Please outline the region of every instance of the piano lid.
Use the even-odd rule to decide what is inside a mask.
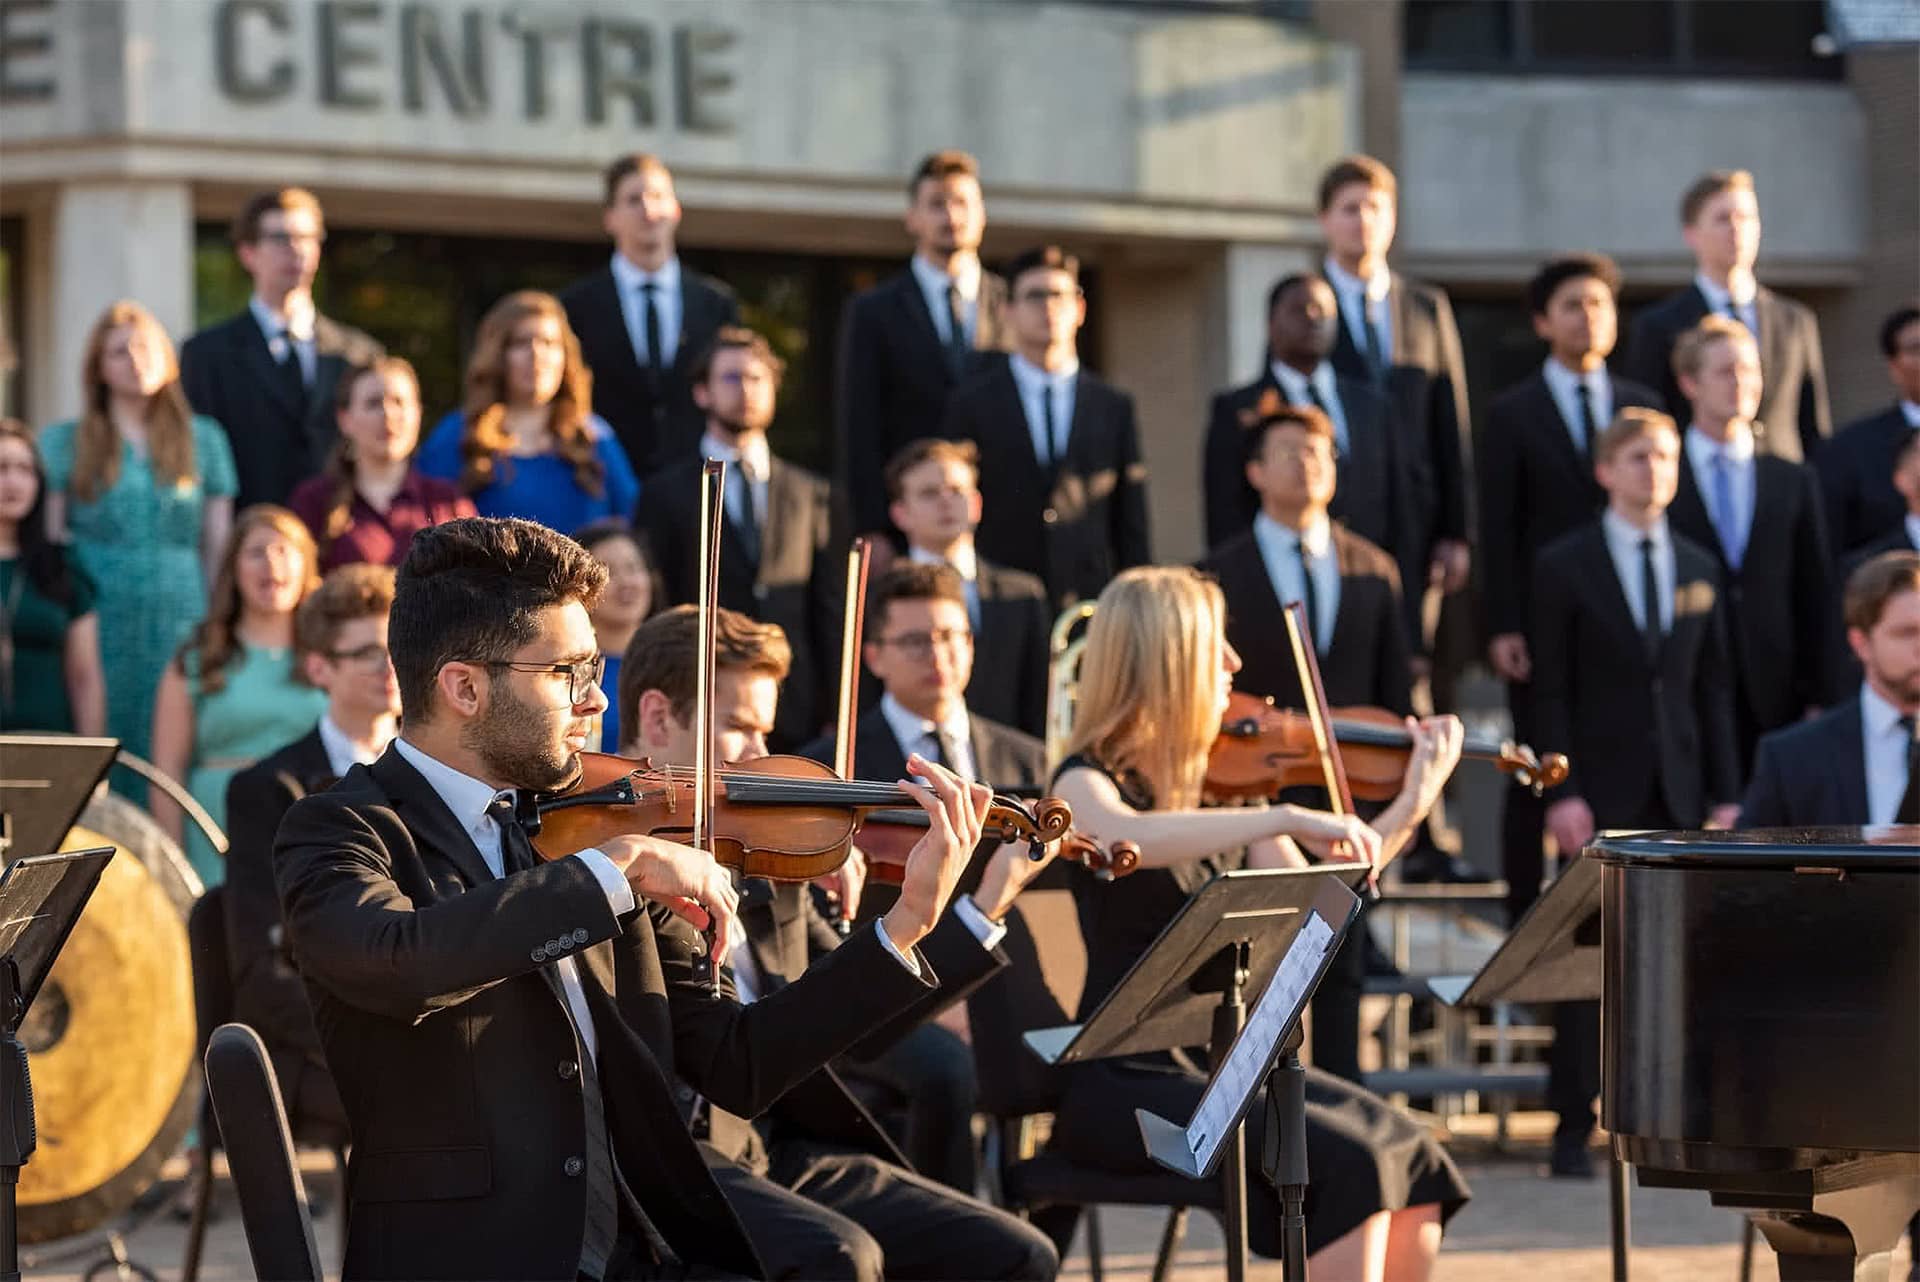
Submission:
[[[1607,865],[1787,869],[1810,866],[1893,872],[1920,872],[1920,825],[1884,825],[1876,826],[1752,829],[1724,831],[1673,831],[1598,838],[1587,851]]]

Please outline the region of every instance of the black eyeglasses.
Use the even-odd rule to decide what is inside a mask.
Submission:
[[[378,643],[370,643],[355,649],[346,651],[325,651],[326,657],[336,662],[345,663],[351,662],[367,668],[383,667],[390,662],[390,654],[388,648]]]
[[[591,690],[597,688],[604,674],[606,660],[604,655],[596,655],[591,658],[570,663],[544,663],[492,660],[476,661],[490,669],[507,669],[538,674],[565,674],[568,678],[568,694],[571,703],[578,704],[584,701]]]
[[[934,647],[938,645],[949,653],[958,652],[963,646],[970,645],[973,639],[972,633],[966,629],[943,629],[931,632],[919,632],[905,633],[895,637],[877,639],[875,644],[896,647],[913,659],[924,660],[930,657]]]

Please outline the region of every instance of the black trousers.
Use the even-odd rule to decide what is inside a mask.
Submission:
[[[884,1116],[894,1114],[904,1119],[899,1138],[901,1150],[917,1171],[969,1195],[977,1186],[977,1164],[972,1125],[978,1091],[971,1051],[955,1034],[930,1021],[920,1025],[873,1059],[842,1062],[839,1072],[858,1090],[867,1083],[879,1087],[882,1098],[874,1102],[874,1111]]]
[[[1049,1281],[1059,1269],[1058,1253],[1046,1236],[1027,1222],[912,1172],[864,1154],[795,1142],[777,1145],[765,1178],[733,1163],[717,1162],[712,1172],[748,1232],[771,1278],[813,1282],[982,1282],[989,1279]]]

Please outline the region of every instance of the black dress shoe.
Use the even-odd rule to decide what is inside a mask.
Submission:
[[[1550,1162],[1550,1172],[1553,1177],[1588,1179],[1594,1178],[1595,1169],[1589,1147],[1584,1139],[1557,1136],[1553,1141]]]

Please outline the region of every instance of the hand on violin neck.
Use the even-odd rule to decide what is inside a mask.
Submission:
[[[1443,715],[1421,718],[1409,717],[1404,720],[1411,740],[1401,789],[1390,804],[1372,820],[1372,827],[1381,835],[1382,851],[1379,861],[1382,865],[1395,857],[1411,842],[1417,830],[1436,805],[1461,756],[1465,729],[1457,716]]]
[[[705,852],[648,835],[626,834],[605,839],[599,848],[623,873],[636,896],[652,900],[710,936],[712,961],[723,965],[738,934],[738,894],[727,871]]]
[[[893,944],[904,951],[929,933],[946,907],[955,886],[981,836],[992,795],[985,786],[964,781],[946,769],[915,754],[908,760],[908,772],[921,782],[904,781],[902,787],[916,799],[929,816],[929,828],[908,854],[898,899],[881,922]]]

